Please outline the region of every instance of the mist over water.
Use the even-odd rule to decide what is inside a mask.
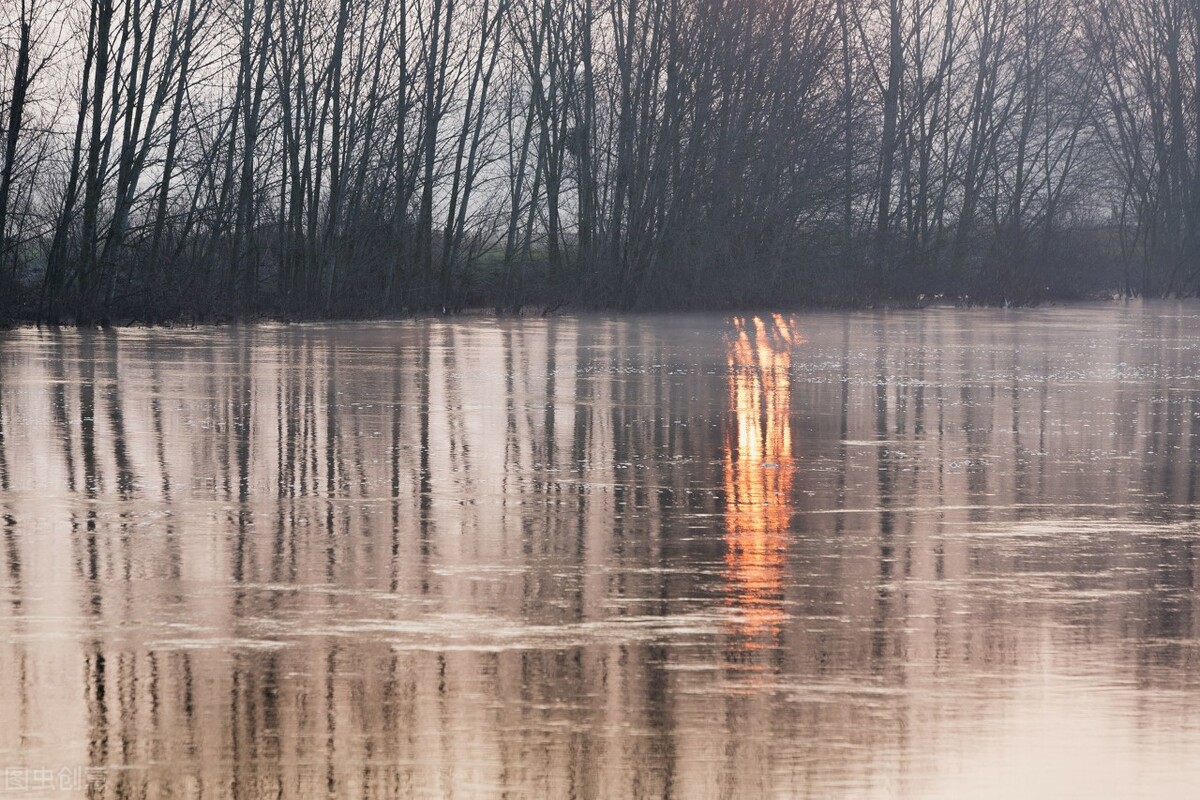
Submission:
[[[491,319],[103,332],[16,330],[0,334],[0,774],[85,769],[88,786],[6,790],[14,796],[173,797],[1184,797],[1200,786],[1200,655],[1196,551],[1200,544],[1200,305],[1147,303],[1022,310]]]

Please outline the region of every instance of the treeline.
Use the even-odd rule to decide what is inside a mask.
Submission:
[[[1200,2],[1183,0],[96,0],[12,0],[0,7],[0,304],[11,317],[78,320],[224,314],[377,314],[483,305],[512,310],[531,303],[651,307],[914,298],[938,294],[1020,302],[1111,289],[1140,295],[1191,294],[1200,289]]]

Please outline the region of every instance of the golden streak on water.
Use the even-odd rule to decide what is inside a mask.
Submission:
[[[737,611],[736,631],[749,651],[769,645],[785,616],[781,605],[788,527],[791,519],[794,472],[791,427],[791,348],[799,339],[793,318],[775,315],[766,319],[733,317],[727,340],[727,363],[729,374],[729,405],[735,420],[726,433],[724,483],[726,502],[726,577],[731,587],[727,603]]]

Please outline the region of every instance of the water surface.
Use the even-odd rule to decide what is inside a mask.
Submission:
[[[19,330],[0,334],[0,797],[192,797],[994,797],[1111,798],[1196,796],[1200,782],[1200,641],[1197,637],[1200,457],[1200,306],[1150,304],[998,311],[596,317],[92,332]]]

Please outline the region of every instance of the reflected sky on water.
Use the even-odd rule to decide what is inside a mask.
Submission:
[[[87,769],[93,797],[1155,797],[1191,797],[1200,785],[1200,649],[1196,626],[1200,432],[1200,305],[1136,304],[1019,310],[493,319],[100,332],[16,330],[0,334],[0,796],[40,796],[2,781],[44,779],[46,769]],[[78,787],[56,787],[51,796],[89,795]]]

